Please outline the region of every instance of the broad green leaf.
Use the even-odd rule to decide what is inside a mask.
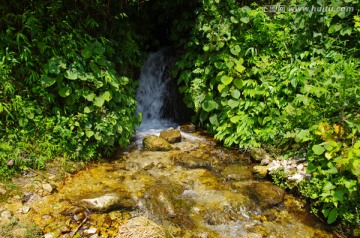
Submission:
[[[329,34],[339,31],[342,27],[342,25],[340,24],[333,24],[335,25],[331,25],[328,31],[328,33],[331,33]]]
[[[234,70],[236,70],[240,73],[242,73],[246,68],[241,64],[236,64],[234,68],[236,69]]]
[[[84,113],[90,113],[91,111],[91,109],[90,108],[86,106],[84,109]]]
[[[236,99],[239,99],[240,95],[240,91],[236,89],[231,91],[231,96]]]
[[[53,85],[56,81],[56,79],[54,78],[49,77],[45,75],[44,74],[41,78],[41,83],[42,83],[44,87],[49,87]]]
[[[65,77],[71,80],[74,80],[78,78],[78,73],[76,69],[74,68],[67,70],[64,75]]]
[[[316,144],[318,145],[313,145],[312,149],[313,151],[316,155],[319,155],[323,154],[323,153],[325,150],[323,146]]]
[[[95,97],[95,99],[93,105],[97,106],[98,107],[102,107],[105,101],[102,97]]]
[[[233,46],[235,47],[230,48],[230,51],[233,55],[238,56],[241,50],[240,46],[238,45]]]
[[[240,17],[240,21],[246,24],[247,23],[251,20],[247,17],[242,17],[241,19]]]
[[[93,49],[94,53],[99,55],[105,53],[105,47],[103,47],[103,46],[99,44],[100,45],[98,45]]]
[[[327,223],[330,224],[336,221],[338,214],[338,210],[335,206],[330,212],[327,218]]]
[[[86,95],[86,97],[85,97],[87,101],[93,101],[96,95],[93,93],[89,93],[91,94]]]
[[[327,181],[329,182],[326,182],[323,188],[323,191],[328,191],[332,190],[336,188],[336,186],[334,186],[331,182]]]
[[[232,108],[235,108],[239,106],[239,101],[231,99],[228,101],[228,105]]]
[[[110,91],[105,91],[102,96],[102,98],[106,101],[110,101],[112,98],[112,96]]]
[[[210,123],[216,126],[220,125],[219,124],[218,119],[216,114],[215,114],[209,117],[209,119]]]
[[[227,86],[223,84],[219,84],[217,88],[219,89],[217,90],[221,93],[223,93],[227,92],[228,87]]]
[[[19,120],[19,124],[21,127],[25,127],[28,123],[28,119],[26,118],[20,118]]]
[[[221,82],[225,85],[229,85],[233,80],[233,78],[225,75],[221,77]]]
[[[86,58],[86,59],[91,57],[92,55],[92,47],[89,47],[89,46],[85,48],[81,51],[81,55],[85,58]]]
[[[71,94],[72,90],[71,88],[66,86],[66,87],[61,88],[58,92],[61,97],[67,97]]]
[[[241,89],[244,85],[244,81],[240,79],[235,79],[234,81],[234,85],[239,89]]]
[[[96,140],[100,141],[101,139],[102,141],[102,136],[100,132],[96,132],[94,136]]]
[[[92,137],[94,134],[95,133],[91,130],[86,130],[85,133],[88,138]]]
[[[232,117],[231,116],[230,121],[233,123],[237,123],[241,118],[241,117],[237,115]]]
[[[209,46],[208,45],[205,45],[204,44],[203,49],[206,53],[209,49]]]
[[[202,105],[203,110],[206,110],[204,111],[209,112],[217,108],[218,108],[218,104],[215,101],[211,100],[207,100],[203,102]]]

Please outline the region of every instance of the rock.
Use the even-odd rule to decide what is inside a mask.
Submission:
[[[251,158],[254,162],[259,163],[263,160],[267,160],[271,161],[271,158],[264,149],[260,148],[251,148],[250,150],[250,154]]]
[[[256,177],[261,178],[265,178],[267,176],[268,172],[269,166],[267,166],[257,165],[252,168],[252,171]]]
[[[150,136],[145,136],[143,139],[143,145],[145,149],[152,151],[168,151],[172,149],[172,147],[169,142],[164,139],[153,135],[148,135]]]
[[[181,136],[180,130],[175,129],[171,128],[169,129],[164,131],[160,131],[160,138],[162,138],[169,142],[170,143],[174,143],[181,142],[182,137]]]
[[[142,216],[141,216],[130,219],[122,226],[121,226],[117,235],[116,238],[146,238],[150,237],[155,238],[165,238],[166,236],[165,232],[163,228],[147,218]]]
[[[177,157],[175,163],[184,167],[193,169],[198,168],[204,168],[211,169],[212,167],[212,162],[207,159],[199,158],[191,154],[183,153],[178,156]]]
[[[267,208],[280,204],[284,201],[285,192],[284,189],[278,187],[278,186],[274,185],[270,182],[265,182],[267,183],[257,183],[250,189],[253,189],[253,196],[255,196],[255,199],[259,202],[262,207]]]
[[[12,166],[14,165],[14,160],[11,159],[6,162],[7,166],[11,167]]]
[[[225,167],[221,174],[226,180],[232,180],[237,181],[248,180],[252,178],[252,173],[248,170],[247,166],[237,165],[232,165]]]
[[[68,226],[65,225],[60,228],[61,233],[67,233],[71,232],[71,228]]]
[[[6,210],[1,212],[1,216],[0,217],[3,218],[11,218],[12,216],[11,212]]]
[[[24,206],[21,210],[21,211],[23,214],[27,214],[30,210],[30,207],[28,206]]]
[[[185,124],[187,125],[182,125],[180,126],[180,130],[186,133],[192,133],[196,132],[196,129],[194,124]]]
[[[97,233],[97,228],[90,228],[86,230],[84,230],[84,236],[95,235],[93,234]]]
[[[80,202],[86,207],[91,210],[99,212],[103,212],[115,209],[116,208],[125,208],[130,209],[134,207],[135,207],[135,203],[132,199],[129,194],[128,194],[124,192],[122,193],[111,193],[103,195],[98,197],[83,199],[82,198]]]
[[[42,185],[43,190],[48,192],[50,194],[53,190],[53,186],[52,188],[51,184],[47,183]]]
[[[14,229],[11,233],[13,237],[19,238],[23,238],[28,237],[27,231],[28,232],[26,228],[16,228],[18,229]]]
[[[55,237],[53,233],[46,233],[44,236],[44,238],[54,238]]]

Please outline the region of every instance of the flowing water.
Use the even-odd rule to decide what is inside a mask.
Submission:
[[[166,75],[167,60],[161,51],[150,55],[142,70],[138,92],[139,109],[143,114],[144,122],[138,127],[137,143],[120,152],[110,160],[91,165],[73,174],[62,170],[64,163],[59,166],[53,165],[45,171],[28,173],[25,177],[21,177],[12,181],[23,189],[8,193],[9,198],[0,203],[0,211],[10,211],[13,218],[35,224],[49,237],[73,237],[76,232],[88,237],[129,237],[138,238],[151,236],[129,235],[136,233],[135,228],[144,231],[145,224],[134,227],[128,232],[128,236],[120,235],[119,230],[133,218],[143,216],[153,221],[166,231],[167,237],[196,237],[200,238],[213,237],[290,237],[334,237],[329,228],[310,214],[305,203],[288,194],[268,181],[254,178],[251,171],[252,165],[247,155],[240,153],[236,150],[226,149],[218,145],[202,131],[191,133],[182,133],[182,141],[171,145],[173,149],[167,152],[147,151],[138,145],[142,137],[149,134],[158,134],[161,129],[178,126],[169,120],[161,118],[162,102],[168,79]],[[160,235],[150,237],[165,237]]]

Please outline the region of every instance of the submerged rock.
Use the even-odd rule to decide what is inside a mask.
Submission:
[[[152,151],[168,151],[172,149],[172,147],[169,142],[162,138],[158,137],[154,135],[150,135],[144,137],[142,142],[145,149]]]
[[[111,210],[117,208],[125,208],[130,209],[135,207],[135,202],[131,199],[129,195],[125,193],[110,193],[98,197],[85,199],[81,199],[80,203],[87,208],[91,210],[99,212],[103,212]]]
[[[225,167],[225,168],[221,173],[221,174],[225,179],[226,180],[233,180],[235,181],[248,180],[252,178],[252,173],[248,170],[247,166],[239,165],[235,164],[237,165],[232,165]]]
[[[169,142],[170,143],[174,143],[181,142],[182,137],[181,136],[180,130],[175,129],[171,128],[169,129],[164,131],[160,131],[160,138],[162,138]]]
[[[284,200],[285,193],[284,189],[272,184],[271,182],[265,182],[261,183],[257,183],[252,187],[253,191],[251,191],[253,195],[259,204],[264,208],[268,208],[277,205],[281,204]]]
[[[268,172],[269,166],[265,166],[257,165],[252,168],[252,172],[254,173],[255,177],[261,178],[265,178],[267,176]]]

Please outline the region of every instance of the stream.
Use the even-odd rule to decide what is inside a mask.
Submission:
[[[229,238],[246,237],[250,238],[273,237],[335,237],[329,227],[310,214],[306,204],[268,181],[255,178],[251,172],[254,165],[246,154],[242,154],[238,150],[223,148],[203,131],[194,129],[192,125],[179,126],[173,122],[163,118],[161,102],[164,98],[163,94],[169,80],[166,75],[166,58],[161,51],[152,54],[144,65],[138,92],[139,111],[143,113],[143,124],[138,127],[137,133],[129,147],[119,151],[110,159],[81,167],[80,163],[71,164],[60,160],[51,164],[43,171],[29,171],[24,175],[13,179],[11,185],[0,185],[0,191],[3,186],[5,191],[0,197],[0,228],[8,230],[9,237],[21,237],[14,234],[14,230],[33,225],[47,238],[56,237],[115,237],[122,238],[168,237]],[[158,135],[169,127],[180,128],[181,132],[180,142],[172,143],[170,151],[150,151],[143,148],[142,139],[147,135]],[[10,225],[15,221],[22,226]]]

